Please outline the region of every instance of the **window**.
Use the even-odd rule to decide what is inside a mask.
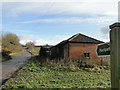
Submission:
[[[85,56],[83,57],[90,58],[90,53],[89,52],[85,52],[84,55]]]
[[[85,43],[84,47],[88,47],[87,43],[86,45]]]

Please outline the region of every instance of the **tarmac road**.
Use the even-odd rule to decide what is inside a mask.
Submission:
[[[18,56],[12,56],[12,59],[4,62],[0,63],[0,87],[2,85],[2,81],[7,79],[11,77],[14,72],[16,71],[28,62],[28,61],[31,57],[31,54],[25,50],[26,51],[22,54]]]

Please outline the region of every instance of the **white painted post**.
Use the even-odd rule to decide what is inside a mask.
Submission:
[[[115,23],[111,25],[110,28],[111,29],[110,34],[110,50],[111,64],[111,88],[120,88],[120,23]]]

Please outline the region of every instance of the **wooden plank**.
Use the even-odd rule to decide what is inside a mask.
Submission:
[[[111,52],[110,50],[111,62],[111,87],[114,88],[120,88],[120,83],[119,79],[120,81],[119,75],[120,77],[119,73],[120,69],[119,71],[120,59],[120,23],[116,23],[110,26],[111,29],[110,34],[110,48]]]

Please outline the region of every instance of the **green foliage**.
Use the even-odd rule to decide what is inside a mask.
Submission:
[[[28,50],[33,50],[35,45],[34,44],[33,42],[30,42],[26,43],[26,46]]]
[[[81,68],[76,69],[66,68],[66,66],[58,66],[54,64],[55,65],[50,64],[46,64],[46,65],[41,63],[40,61],[36,60],[38,58],[33,57],[30,62],[21,69],[17,74],[17,75],[7,81],[2,87],[4,89],[9,88],[109,88],[111,87],[110,74],[110,69],[106,69],[106,67],[99,67],[89,68],[85,68],[79,69]],[[103,72],[97,72],[101,70]],[[93,69],[94,70],[89,70],[89,69]],[[71,67],[73,67],[72,65]]]
[[[101,67],[101,66],[98,60],[91,60],[93,59],[89,60],[91,59],[87,60],[76,59],[66,58],[68,59],[55,60],[50,60],[47,58],[48,59],[43,59],[39,57],[38,56],[38,60],[42,63],[42,65],[46,66],[47,65],[51,65],[55,67],[63,67],[67,69],[76,70],[79,68],[81,69],[85,69],[86,67],[86,69],[90,68],[92,72],[93,70],[94,72],[94,68],[96,68],[96,69],[100,67]],[[108,66],[106,67],[110,69],[110,66]],[[102,70],[101,68],[100,71]]]
[[[28,51],[29,52],[33,55],[38,55],[39,53],[39,48],[37,47],[35,47],[34,42],[28,42],[27,44],[26,42],[26,47]]]
[[[3,48],[2,51],[2,61],[5,61],[11,59],[11,56],[9,55],[11,52],[9,49],[5,48]]]
[[[6,33],[8,34],[4,34],[2,37],[2,41],[1,39],[2,43],[2,61],[5,61],[11,59],[11,54],[21,52],[23,51],[21,46],[19,42],[19,38],[14,34],[10,33]]]
[[[10,56],[17,56],[22,54],[23,52],[24,54],[24,50],[21,50],[21,51],[13,53],[10,53]]]
[[[29,52],[33,55],[37,55],[35,56],[39,55],[39,53],[40,47],[34,47],[34,49],[33,50],[29,50]]]
[[[36,56],[40,55],[39,54],[40,47],[35,47],[33,42],[32,46],[29,45],[31,44],[28,45],[27,43],[27,48],[26,46],[28,53],[29,51],[32,55]],[[28,46],[30,46],[32,48],[28,48]]]
[[[2,36],[2,48],[6,48],[10,50],[12,52],[17,52],[22,50],[21,47],[20,42],[19,44],[19,39],[16,35],[11,33],[8,33]]]

